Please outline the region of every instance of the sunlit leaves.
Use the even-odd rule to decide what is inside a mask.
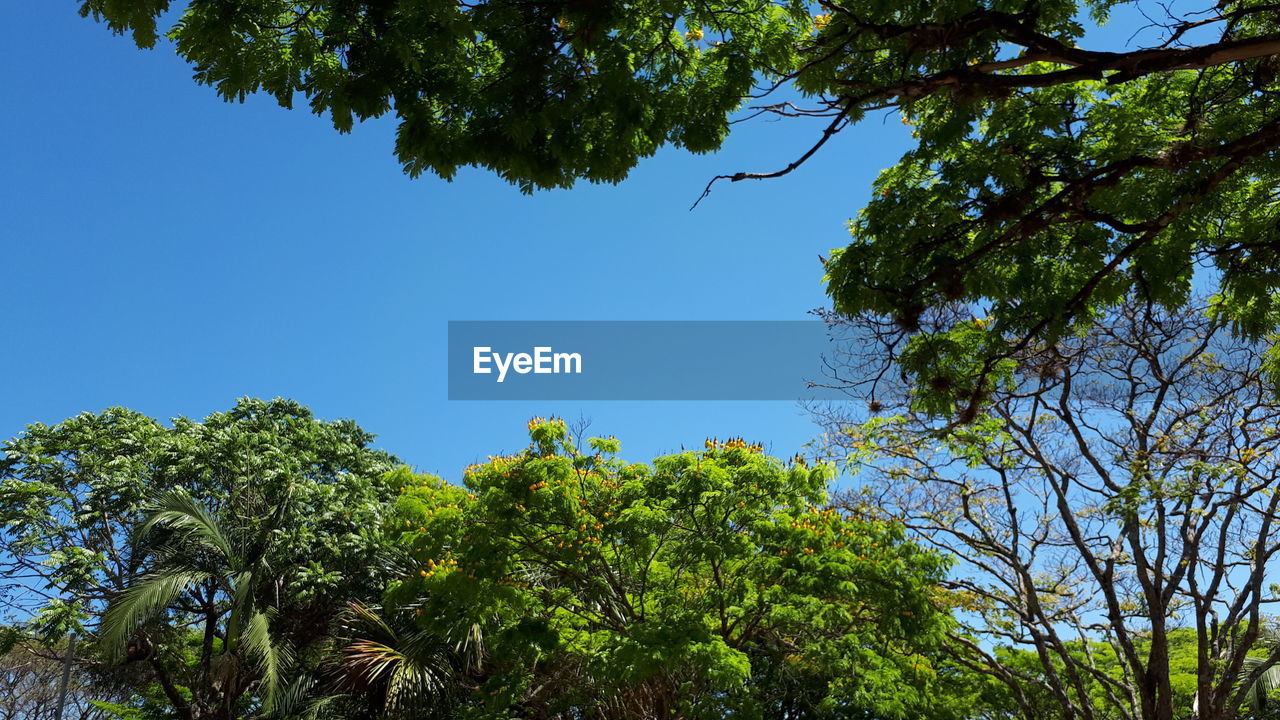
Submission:
[[[615,707],[643,715],[658,696],[698,717],[731,711],[752,713],[806,686],[804,703],[828,708],[875,707],[891,716],[928,705],[928,651],[947,623],[930,601],[929,590],[946,561],[904,542],[901,529],[876,518],[823,509],[830,469],[769,458],[748,442],[707,440],[706,449],[658,458],[652,465],[629,464],[615,457],[617,440],[594,438],[579,452],[562,421],[534,419],[527,450],[468,468],[461,487],[402,472],[394,478],[404,488],[392,529],[414,564],[389,592],[388,603],[412,614],[421,627],[445,638],[473,625],[483,626],[491,678],[476,701],[485,709],[479,717],[497,716],[516,704],[572,712]],[[872,649],[886,642],[899,650],[892,657]],[[902,693],[903,682],[919,683],[920,692]],[[773,667],[789,669],[770,680]]]
[[[329,115],[337,129],[350,132],[356,122],[393,113],[399,122],[395,152],[410,175],[431,171],[447,179],[465,165],[486,167],[523,188],[568,186],[578,179],[617,183],[636,163],[669,142],[699,153],[717,149],[728,132],[728,114],[740,106],[762,68],[786,69],[794,64],[795,38],[809,27],[809,14],[801,3],[730,2],[694,6],[669,0],[644,0],[624,5],[608,2],[559,5],[504,1],[470,4],[421,0],[395,3],[294,3],[277,0],[242,0],[232,3],[193,0],[168,32],[181,55],[196,67],[195,77],[229,100],[243,100],[247,94],[266,91],[287,107],[303,98],[317,114]],[[82,12],[105,20],[115,32],[132,31],[141,46],[154,44],[157,17],[170,6],[163,0],[141,3],[114,0],[86,0]]]
[[[395,459],[370,447],[372,436],[350,421],[323,422],[294,401],[244,399],[229,410],[198,420],[178,417],[167,424],[121,408],[74,417],[53,426],[34,424],[4,445],[5,457],[0,462],[0,553],[14,607],[31,615],[32,628],[51,640],[73,630],[85,638],[78,652],[108,660],[148,660],[153,671],[173,673],[167,680],[196,694],[195,701],[242,709],[274,699],[302,708],[309,669],[300,668],[289,648],[312,653],[346,599],[377,596],[384,574],[378,534],[393,491],[380,480]],[[148,671],[128,675],[139,701],[158,707],[174,703]]]

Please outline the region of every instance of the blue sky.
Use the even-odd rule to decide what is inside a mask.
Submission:
[[[695,212],[687,210],[710,176],[723,172],[776,169],[800,154],[820,129],[804,120],[741,124],[722,153],[699,157],[670,149],[645,162],[620,186],[591,186],[527,196],[482,171],[464,171],[452,182],[406,178],[392,155],[392,121],[369,122],[345,137],[305,110],[285,111],[265,97],[230,105],[190,80],[190,71],[166,46],[147,52],[76,14],[73,1],[0,5],[0,24],[11,29],[0,128],[0,200],[5,352],[0,353],[0,374],[8,380],[0,406],[0,437],[10,437],[32,422],[56,422],[77,413],[121,404],[157,417],[198,416],[229,407],[238,395],[293,397],[327,418],[350,417],[379,436],[379,444],[419,468],[453,478],[472,460],[524,445],[524,421],[534,414],[592,418],[592,432],[618,435],[628,459],[645,459],[716,434],[766,441],[775,454],[790,455],[817,432],[802,410],[787,402],[451,402],[446,399],[444,342],[448,320],[563,319],[798,319],[825,301],[817,256],[848,241],[844,225],[866,199],[871,179],[908,147],[909,136],[893,116],[866,122],[840,136],[802,169],[780,180],[720,186]]]

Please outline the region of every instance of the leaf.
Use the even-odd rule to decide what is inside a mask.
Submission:
[[[233,554],[229,540],[216,521],[200,503],[184,490],[176,490],[167,494],[151,507],[146,521],[138,530],[136,536],[139,540],[152,532],[158,527],[165,527],[181,532],[187,533],[194,539],[217,552],[225,558],[230,558]]]
[[[270,630],[271,619],[274,615],[274,611],[263,611],[255,614],[246,625],[241,642],[246,654],[263,673],[262,682],[263,708],[267,714],[273,714],[281,690],[283,673],[292,665],[294,659],[287,644],[274,640]]]
[[[123,655],[126,643],[138,628],[161,613],[185,591],[212,577],[209,573],[190,569],[174,569],[143,576],[114,600],[110,604],[100,624],[101,644],[107,656],[119,660]]]

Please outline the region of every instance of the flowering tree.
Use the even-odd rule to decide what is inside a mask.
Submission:
[[[743,440],[707,441],[705,450],[660,457],[650,466],[617,460],[618,441],[595,437],[581,453],[573,447],[563,421],[534,419],[527,450],[468,468],[461,487],[406,473],[397,521],[405,567],[387,594],[385,612],[412,617],[420,630],[478,652],[475,664],[458,666],[466,717],[598,717],[623,718],[848,717],[866,711],[881,717],[910,717],[927,709],[942,715],[949,676],[935,664],[934,653],[949,621],[934,605],[935,587],[948,565],[944,558],[903,541],[903,528],[867,512],[824,508],[830,468],[780,462]],[[354,653],[390,654],[365,646]]]

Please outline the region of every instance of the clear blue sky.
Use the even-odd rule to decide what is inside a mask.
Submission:
[[[406,178],[391,153],[393,122],[370,122],[346,137],[304,110],[286,111],[264,97],[229,105],[190,80],[190,70],[165,46],[146,53],[76,13],[77,3],[66,1],[0,5],[0,24],[11,29],[0,119],[0,231],[4,352],[0,353],[0,437],[11,437],[29,422],[56,422],[82,411],[124,405],[157,417],[198,416],[229,407],[237,396],[291,396],[326,418],[351,417],[379,436],[379,444],[417,467],[453,478],[474,459],[524,445],[524,421],[533,414],[590,417],[594,432],[618,435],[628,458],[641,460],[717,434],[766,441],[775,454],[790,455],[817,432],[802,411],[790,402],[639,402],[549,403],[450,402],[446,399],[444,346],[448,319],[798,319],[825,301],[817,256],[848,241],[844,225],[866,199],[873,175],[907,148],[908,135],[894,117],[864,123],[838,138],[805,167],[783,180],[720,186],[694,213],[687,210],[710,176],[724,171],[777,169],[804,150],[820,128],[797,120],[741,125],[724,152],[709,157],[668,150],[643,163],[626,183],[528,195],[480,171],[464,171],[452,182]]]

